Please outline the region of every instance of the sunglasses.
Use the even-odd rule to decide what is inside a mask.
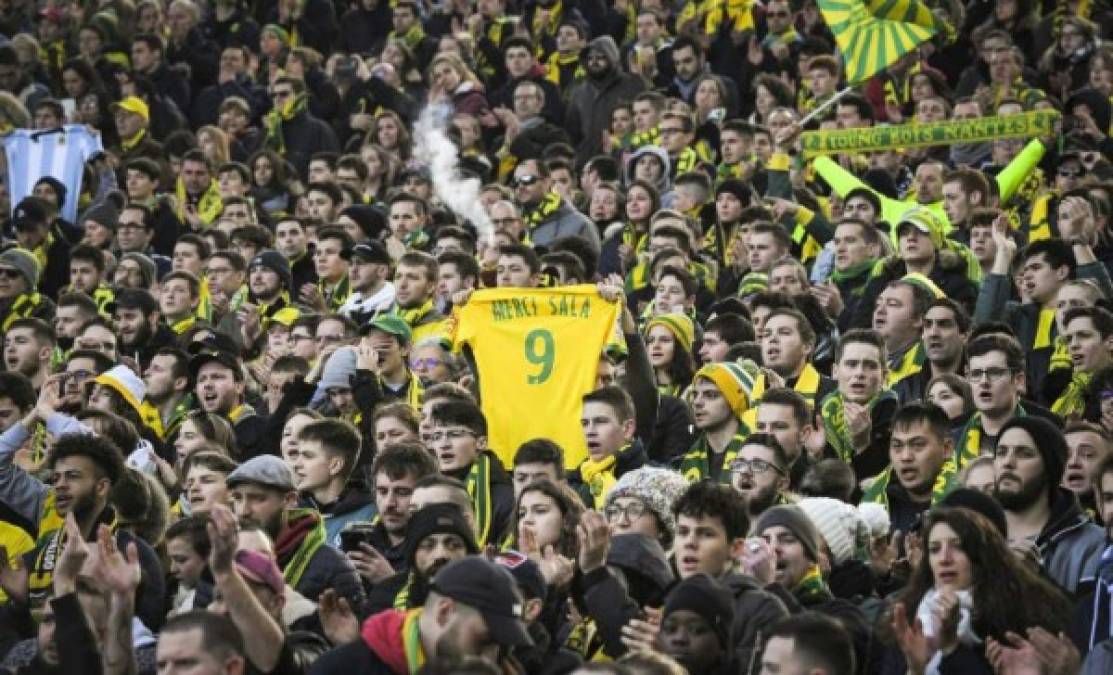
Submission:
[[[511,182],[511,186],[516,187],[523,186],[528,187],[533,185],[540,181],[539,176],[529,175],[523,175],[525,176],[515,177]]]
[[[0,269],[0,277],[6,278],[12,280],[17,279],[21,276],[21,272],[17,270],[13,269]]]
[[[1070,178],[1078,178],[1084,175],[1084,170],[1080,169],[1072,170],[1061,168],[1057,170],[1057,175],[1061,177]]]

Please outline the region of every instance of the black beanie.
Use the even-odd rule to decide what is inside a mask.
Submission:
[[[715,193],[716,197],[723,193],[728,193],[734,195],[741,203],[743,207],[748,207],[752,205],[754,200],[754,195],[753,190],[749,185],[742,181],[735,179],[726,179],[717,188]]]
[[[983,492],[968,488],[957,488],[948,494],[937,505],[941,507],[965,508],[985,516],[998,530],[1003,537],[1007,538],[1007,521],[1004,511],[995,499]]]
[[[781,526],[793,533],[803,546],[806,557],[812,562],[819,562],[820,535],[812,521],[800,507],[793,505],[780,505],[768,509],[760,515],[753,529],[754,534],[760,535],[767,529],[773,526]]]
[[[1014,417],[1003,426],[997,438],[998,442],[1008,430],[1018,427],[1028,432],[1041,456],[1044,466],[1044,473],[1047,480],[1049,500],[1054,500],[1064,472],[1068,451],[1063,433],[1051,422],[1043,417],[1028,415]]]
[[[702,617],[716,633],[724,650],[730,650],[730,630],[734,616],[732,601],[733,597],[729,589],[703,574],[697,574],[677,584],[667,597],[662,616],[666,618],[676,610],[688,610]]]
[[[474,535],[459,506],[449,503],[435,503],[427,505],[413,513],[407,525],[405,545],[406,558],[411,561],[421,541],[430,535],[439,533],[458,534],[463,540],[469,554],[474,555],[480,553]]]
[[[269,269],[279,275],[281,279],[285,290],[294,292],[291,269],[288,261],[280,252],[273,250],[264,250],[259,253],[253,258],[248,267],[249,271],[256,267],[263,267]]]

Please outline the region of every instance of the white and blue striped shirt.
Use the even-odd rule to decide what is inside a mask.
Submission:
[[[4,137],[3,144],[7,155],[9,183],[8,187],[13,209],[24,197],[31,195],[35,183],[43,176],[52,176],[64,184],[67,192],[61,214],[64,219],[76,224],[78,203],[82,182],[84,165],[88,159],[103,150],[99,133],[93,132],[83,125],[66,125],[60,130],[45,130],[17,129]]]

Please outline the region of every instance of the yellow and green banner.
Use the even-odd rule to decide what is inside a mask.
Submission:
[[[845,68],[845,80],[851,85],[862,83],[894,63],[900,58],[937,34],[951,35],[954,29],[934,14],[927,6],[918,0],[819,0],[818,6],[838,45]]]
[[[870,152],[896,149],[978,143],[1005,138],[1029,138],[1054,135],[1059,112],[1051,111],[1036,111],[1019,114],[921,124],[879,126],[841,130],[811,131],[801,134],[802,149],[805,157],[854,152]]]

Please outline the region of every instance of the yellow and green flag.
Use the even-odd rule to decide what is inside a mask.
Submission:
[[[845,67],[846,82],[850,85],[862,83],[889,66],[922,43],[939,33],[952,33],[951,27],[933,14],[929,8],[918,0],[819,0],[818,5],[838,44]]]

